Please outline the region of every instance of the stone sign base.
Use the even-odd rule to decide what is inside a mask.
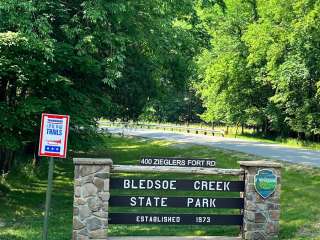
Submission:
[[[169,167],[162,168],[158,167],[113,165],[111,159],[97,159],[79,158],[74,160],[75,165],[74,198],[73,225],[73,240],[96,240],[100,239],[107,240],[191,240],[237,240],[241,239],[246,240],[271,240],[278,239],[279,230],[280,212],[281,168],[281,164],[268,161],[239,161],[240,169],[222,169],[214,168],[210,169]],[[244,201],[243,214],[243,223],[241,227],[241,237],[166,237],[108,237],[108,227],[109,221],[108,217],[110,192],[110,173],[117,172],[133,172],[182,173],[195,174],[218,175],[233,175],[240,176],[245,183],[244,192],[241,193]],[[255,180],[261,171],[273,173],[266,180]],[[256,188],[256,183],[260,184],[260,190],[272,190],[267,197],[260,193]],[[271,177],[276,181],[276,185],[270,185],[268,181]]]

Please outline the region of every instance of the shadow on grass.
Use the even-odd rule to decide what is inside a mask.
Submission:
[[[10,234],[6,234],[2,235],[1,233],[0,238],[2,240],[26,240],[28,239],[23,237]]]

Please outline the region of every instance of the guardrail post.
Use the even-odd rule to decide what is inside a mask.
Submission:
[[[281,169],[281,165],[278,163],[267,161],[240,161],[240,167],[245,170],[244,177],[245,183],[244,202],[242,236],[243,239],[251,239],[249,240],[257,239],[261,240],[278,239],[279,228],[280,210]]]
[[[108,217],[109,198],[110,198],[109,188],[110,170],[112,163],[112,159],[101,159],[79,158],[74,158],[75,170],[74,197],[73,226],[73,240],[107,239]]]

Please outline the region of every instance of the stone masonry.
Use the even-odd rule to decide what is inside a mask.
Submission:
[[[242,177],[245,182],[245,190],[242,196],[244,198],[243,223],[241,234],[241,238],[247,240],[269,240],[278,239],[279,228],[280,210],[281,164],[269,161],[240,161],[239,164],[244,173]],[[112,165],[112,160],[108,159],[74,158],[75,170],[74,197],[73,226],[73,240],[90,240],[107,239],[109,197],[110,199],[109,186],[110,172]],[[254,184],[255,175],[262,169],[272,170],[277,177],[277,185],[274,193],[264,200],[256,191]],[[111,239],[117,239],[121,240],[121,237]]]
[[[280,212],[280,200],[281,178],[281,165],[278,163],[267,161],[240,161],[240,166],[245,172],[244,176],[245,184],[245,191],[243,195],[244,199],[243,222],[242,235],[242,239],[251,240],[265,240],[278,239]],[[265,169],[272,170],[277,177],[277,186],[274,193],[269,198],[264,199],[256,192],[254,184],[254,178],[260,169]]]
[[[73,240],[107,239],[108,213],[108,203],[110,195],[109,190],[109,181],[110,169],[112,165],[112,160],[109,159],[74,158],[75,170],[74,199],[73,222]]]

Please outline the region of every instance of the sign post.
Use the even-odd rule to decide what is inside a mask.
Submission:
[[[51,201],[52,185],[53,179],[54,163],[54,159],[53,157],[49,157],[49,162],[48,181],[48,185],[46,195],[45,214],[44,218],[43,235],[43,240],[47,240],[48,238],[48,222],[50,206]]]
[[[45,156],[49,157],[48,183],[46,195],[45,214],[44,218],[43,233],[43,240],[48,240],[48,223],[50,207],[51,199],[52,187],[54,167],[54,158],[66,158],[67,148],[67,141],[69,129],[69,116],[65,115],[48,114],[44,113],[42,115],[40,135],[39,148],[39,156]]]

